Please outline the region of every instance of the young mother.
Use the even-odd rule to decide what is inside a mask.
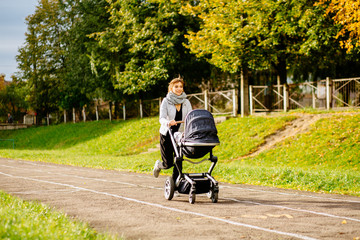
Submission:
[[[183,79],[179,77],[172,80],[169,84],[167,96],[163,100],[161,104],[159,120],[161,125],[160,130],[160,145],[161,155],[162,161],[158,160],[155,163],[153,171],[153,175],[157,178],[162,168],[163,169],[168,169],[174,166],[174,150],[172,144],[168,131],[169,126],[174,134],[177,131],[183,132],[184,128],[183,124],[176,124],[176,121],[184,121],[186,116],[192,109],[190,102],[186,99],[186,95],[184,91],[184,83]],[[173,169],[173,178],[175,182],[179,174],[178,170],[175,166]]]

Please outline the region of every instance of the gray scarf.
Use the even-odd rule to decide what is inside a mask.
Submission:
[[[175,105],[178,104],[182,104],[185,100],[187,96],[184,91],[180,96],[179,94],[179,96],[170,91],[170,93],[169,91],[166,97],[168,101],[169,102]]]

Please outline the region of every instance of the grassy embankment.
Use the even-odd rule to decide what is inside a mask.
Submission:
[[[360,196],[360,171],[359,167],[360,151],[360,114],[352,115],[334,114],[315,123],[308,132],[286,140],[277,145],[274,149],[264,152],[255,157],[242,157],[256,150],[264,141],[266,137],[283,128],[297,117],[291,113],[273,116],[234,118],[222,123],[217,126],[221,144],[214,149],[214,154],[219,157],[219,163],[213,174],[217,180],[233,183],[241,183],[271,186],[318,192],[345,194]],[[9,142],[0,142],[0,156],[4,157],[96,168],[135,171],[150,174],[155,160],[160,158],[160,151],[146,152],[149,148],[154,148],[158,143],[159,138],[157,117],[148,119],[110,122],[106,121],[71,124],[63,124],[55,126],[32,128],[14,131],[0,131],[0,139],[15,139],[15,150]],[[1,206],[0,211],[1,215],[10,213],[10,218],[4,224],[0,224],[0,233],[8,231],[7,226],[12,225],[17,226],[11,231],[28,231],[27,220],[13,220],[19,219],[22,211],[28,212],[29,208],[20,206],[26,204],[16,199],[8,200],[13,207]],[[208,164],[193,165],[184,162],[184,171],[206,171]],[[37,206],[29,210],[36,212],[28,219],[38,218],[49,211]],[[78,230],[79,236],[94,236],[92,230]],[[52,223],[53,219],[44,219],[40,218],[38,225]],[[2,201],[10,196],[1,194]],[[170,170],[166,170],[162,174],[170,174]],[[54,213],[56,219],[58,213]]]

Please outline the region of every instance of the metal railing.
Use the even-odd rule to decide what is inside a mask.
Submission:
[[[295,84],[290,84],[267,86],[249,86],[250,110],[250,115],[256,112],[273,111],[286,111],[290,109],[306,108],[311,107],[311,108],[326,109],[352,107],[356,108],[360,107],[360,78],[335,79],[325,78],[327,79],[314,82],[307,82]]]
[[[81,109],[64,110],[54,114],[49,114],[46,120],[47,124],[50,124],[54,122],[65,122],[95,121],[108,119],[111,120],[115,118],[113,113],[117,112],[117,118],[125,120],[131,118],[142,117],[150,117],[159,115],[160,106],[163,98],[154,98],[156,99],[144,100],[138,99],[124,103],[115,104],[115,102],[103,101],[94,98],[94,103],[89,106],[85,106]],[[189,94],[187,96],[188,100],[191,102],[193,109],[205,109],[209,111],[214,115],[227,115],[236,116],[237,112],[237,104],[236,102],[237,98],[235,89],[213,92],[205,91],[201,93]],[[36,122],[35,116],[33,121]]]

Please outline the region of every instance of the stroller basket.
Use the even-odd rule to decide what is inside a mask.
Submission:
[[[203,180],[198,180],[196,183],[196,194],[206,193],[210,191],[209,190],[211,186],[211,180],[207,179],[201,179]],[[178,192],[184,194],[189,194],[191,190],[191,184],[187,181],[184,179],[180,181],[178,188]]]

